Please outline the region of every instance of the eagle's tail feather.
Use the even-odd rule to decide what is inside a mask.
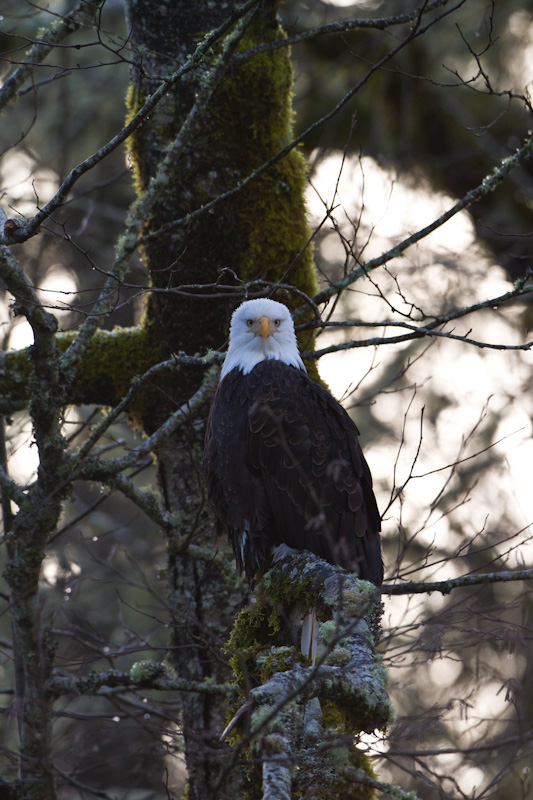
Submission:
[[[310,661],[314,665],[316,661],[319,639],[319,623],[317,617],[315,608],[311,608],[305,616],[303,620],[301,635],[301,651]]]

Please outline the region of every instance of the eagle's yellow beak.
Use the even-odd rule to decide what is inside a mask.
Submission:
[[[267,337],[271,332],[271,322],[269,318],[265,316],[263,316],[258,319],[258,327],[264,341]]]

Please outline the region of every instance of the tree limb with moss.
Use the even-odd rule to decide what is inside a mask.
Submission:
[[[227,648],[241,697],[234,718],[226,730],[236,745],[231,764],[248,752],[252,765],[257,757],[262,763],[263,796],[268,798],[271,784],[294,793],[290,796],[367,798],[374,795],[356,783],[349,791],[337,766],[343,760],[372,774],[369,763],[355,745],[358,734],[385,728],[395,717],[385,689],[387,677],[374,650],[380,631],[381,604],[379,589],[309,554],[288,557],[274,566],[261,580],[255,591],[255,604],[241,612],[234,626]],[[313,607],[320,625],[317,662],[311,665],[299,650],[299,628],[287,637],[290,620],[302,619]],[[257,769],[250,767],[250,781],[258,783]],[[242,725],[243,713],[247,723],[239,738],[236,733]],[[258,786],[250,791],[250,797],[259,796]]]

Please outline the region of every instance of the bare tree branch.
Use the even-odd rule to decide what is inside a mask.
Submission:
[[[397,595],[439,592],[444,595],[449,594],[453,589],[479,585],[484,585],[502,582],[528,581],[533,579],[533,569],[524,569],[526,570],[509,571],[472,575],[467,575],[443,581],[433,582],[406,582],[382,587],[382,594]]]
[[[6,106],[14,97],[20,87],[32,74],[36,66],[40,65],[63,39],[73,32],[79,29],[81,25],[92,22],[105,0],[93,0],[90,4],[83,0],[77,7],[64,16],[56,20],[44,33],[40,41],[35,43],[24,62],[5,80],[0,88],[0,110]]]
[[[528,137],[515,153],[507,157],[502,161],[500,166],[495,168],[491,174],[486,176],[480,184],[465,195],[438,218],[428,225],[406,238],[401,242],[379,256],[354,269],[336,283],[319,292],[313,299],[316,304],[325,303],[358,280],[363,278],[375,269],[393,259],[401,257],[406,250],[414,244],[418,242],[440,227],[459,212],[468,208],[480,199],[495,190],[509,173],[513,169],[531,158],[533,154],[533,138]],[[521,286],[517,293],[530,293],[531,287]],[[295,318],[299,319],[301,312],[295,312]]]

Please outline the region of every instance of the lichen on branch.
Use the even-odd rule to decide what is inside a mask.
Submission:
[[[292,765],[293,779],[302,781],[302,774],[313,780],[314,791],[322,779],[311,770],[300,773],[294,767],[303,758],[324,758],[322,771],[326,784],[332,775],[341,776],[343,771],[335,770],[329,761],[340,758],[338,749],[326,746],[334,737],[343,737],[343,756],[351,766],[368,770],[363,754],[351,745],[346,748],[346,737],[385,728],[393,718],[393,710],[386,692],[386,674],[375,654],[374,647],[378,637],[381,612],[380,592],[376,587],[309,554],[290,555],[278,563],[263,577],[255,591],[255,603],[240,613],[228,644],[236,681],[240,689],[240,706],[247,712],[248,725],[242,725],[242,711],[238,711],[227,731],[232,731],[231,740],[238,750],[247,749],[263,758],[263,783],[286,782],[287,763]],[[298,637],[294,632],[294,621],[304,615],[313,607],[320,623],[320,648],[316,664],[310,664],[299,651]],[[273,743],[278,743],[278,758],[273,760]],[[313,724],[309,723],[310,710],[314,709]],[[370,796],[347,793],[347,797]]]

